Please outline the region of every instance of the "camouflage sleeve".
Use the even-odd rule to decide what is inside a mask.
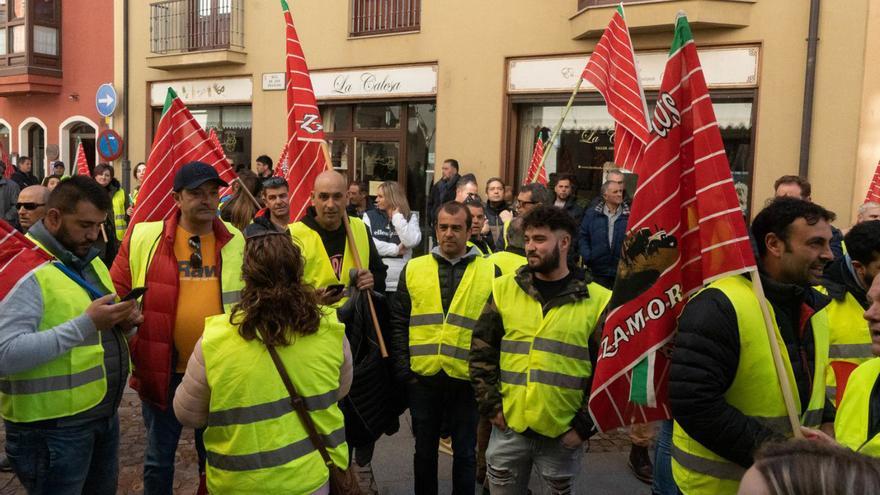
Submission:
[[[474,388],[479,412],[483,417],[493,417],[502,409],[502,398],[499,387],[499,374],[500,346],[504,331],[502,318],[490,293],[489,298],[477,323],[472,335],[472,341],[469,359],[469,370],[472,384]]]

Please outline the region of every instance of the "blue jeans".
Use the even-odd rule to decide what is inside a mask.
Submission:
[[[147,434],[147,443],[145,451],[144,476],[144,495],[172,495],[175,466],[175,455],[183,427],[174,414],[172,405],[175,392],[182,379],[183,374],[173,374],[170,382],[168,404],[168,408],[164,411],[146,402],[142,402],[142,412]],[[206,455],[202,436],[205,429],[196,429],[195,434],[195,442],[198,455],[200,473],[205,472],[205,461]]]
[[[672,420],[661,421],[660,428],[656,437],[655,456],[653,471],[652,495],[677,495],[680,493],[674,480],[672,472],[671,457],[673,422]]]
[[[6,452],[16,476],[30,495],[45,494],[50,495],[115,494],[117,490],[118,473],[119,417],[115,414],[109,418],[94,420],[81,425],[52,427],[34,427],[19,423],[6,422]]]
[[[547,492],[555,494],[577,494],[575,483],[576,476],[583,468],[582,460],[584,452],[582,444],[573,449],[563,446],[560,438],[547,437],[536,434],[525,435],[517,433],[510,429],[503,431],[493,426],[486,454],[487,470],[487,479],[490,492],[494,495],[525,495],[529,492],[528,487],[533,469],[539,474],[541,481]]]
[[[447,426],[452,438],[453,462],[453,495],[474,494],[476,479],[476,430],[478,419],[476,404],[472,387],[468,381],[453,379],[441,374],[425,379],[425,383],[420,382],[409,385],[408,389],[413,430],[415,438],[414,471],[414,493],[421,495],[436,495],[438,491],[438,449],[442,426]]]

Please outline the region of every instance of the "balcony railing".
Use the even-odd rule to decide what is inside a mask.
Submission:
[[[350,33],[352,37],[405,32],[419,31],[420,27],[421,0],[352,0],[352,20]]]
[[[244,47],[244,0],[165,0],[151,3],[151,52],[155,54],[168,54]]]

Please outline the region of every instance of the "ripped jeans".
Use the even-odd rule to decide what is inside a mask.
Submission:
[[[532,433],[526,435],[517,433],[510,429],[503,431],[493,426],[486,455],[487,467],[487,479],[489,483],[490,491],[493,495],[527,495],[530,476],[534,464],[547,493],[554,495],[567,495],[575,493],[575,477],[582,469],[583,445],[570,449],[562,445],[560,438],[551,438]]]

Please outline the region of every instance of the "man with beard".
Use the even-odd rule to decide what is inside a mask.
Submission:
[[[254,223],[245,228],[244,235],[247,239],[251,233],[267,229],[283,232],[288,231],[290,222],[289,205],[289,187],[287,181],[282,177],[272,177],[263,181],[262,200],[265,208],[259,212],[254,220]]]
[[[494,281],[492,293],[474,330],[469,362],[470,375],[476,392],[480,414],[492,422],[493,428],[486,453],[488,483],[491,493],[525,493],[534,466],[546,488],[555,493],[571,493],[575,475],[582,470],[583,443],[594,428],[587,407],[592,367],[589,346],[611,294],[608,290],[594,283],[580,270],[572,271],[565,262],[576,231],[575,223],[565,211],[554,207],[538,206],[523,217],[523,226],[528,266]]]
[[[717,280],[691,298],[681,313],[670,367],[669,394],[673,420],[672,470],[675,482],[683,493],[733,494],[737,492],[741,477],[753,462],[755,451],[765,442],[786,439],[792,433],[772,356],[761,308],[750,278],[743,275],[732,275]],[[756,215],[751,228],[758,244],[758,261],[763,288],[770,308],[784,366],[788,372],[790,390],[801,426],[831,430],[835,408],[825,396],[825,374],[829,352],[828,298],[811,287],[820,282],[824,267],[833,257],[829,245],[832,235],[830,225],[836,215],[816,204],[795,198],[778,198]]]
[[[414,493],[432,495],[438,491],[438,446],[443,425],[451,432],[453,455],[453,494],[473,493],[476,473],[475,445],[478,414],[468,374],[468,355],[471,344],[471,331],[490,293],[493,277],[499,273],[493,263],[482,256],[475,247],[466,248],[471,226],[471,216],[468,208],[459,202],[447,202],[438,210],[435,234],[439,243],[429,254],[410,260],[401,273],[392,308],[392,351],[395,379],[407,388],[415,439],[414,472]]]
[[[844,238],[847,252],[843,257],[834,260],[825,269],[822,284],[818,289],[832,298],[828,311],[831,331],[830,336],[829,366],[826,371],[826,394],[836,405],[843,396],[849,374],[859,365],[872,358],[870,333],[863,315],[869,304],[866,292],[880,270],[880,220],[860,222],[851,228]]]
[[[100,234],[100,227],[112,209],[110,199],[102,188],[89,177],[72,177],[58,186],[49,199],[46,216],[31,226],[27,236],[57,260],[35,269],[17,283],[0,304],[0,412],[5,422],[7,455],[18,478],[30,494],[88,493],[93,494],[115,494],[117,488],[119,431],[118,410],[130,368],[125,333],[142,320],[136,301],[118,302],[110,276],[94,245]]]

